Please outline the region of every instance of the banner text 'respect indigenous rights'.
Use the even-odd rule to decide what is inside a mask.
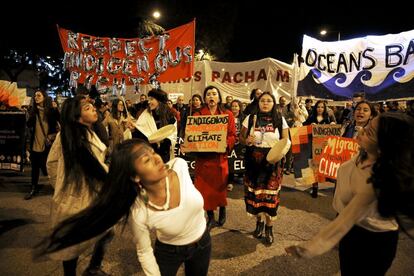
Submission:
[[[192,76],[195,39],[195,21],[167,31],[163,34],[151,37],[123,39],[119,38],[103,38],[74,32],[58,27],[60,39],[64,53],[64,66],[71,71],[70,83],[83,83],[87,86],[94,83],[98,89],[106,86],[115,85],[137,85],[148,83],[155,79],[161,82],[171,81]]]

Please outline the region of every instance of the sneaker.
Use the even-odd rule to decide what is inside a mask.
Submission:
[[[233,184],[229,183],[227,186],[227,191],[232,191],[233,189]]]

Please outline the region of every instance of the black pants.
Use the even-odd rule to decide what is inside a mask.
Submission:
[[[46,150],[42,152],[37,152],[31,151],[30,157],[31,161],[31,169],[32,167],[31,175],[31,179],[32,189],[36,188],[38,184],[39,176],[39,170],[41,170],[44,176],[45,176],[49,175],[47,174],[46,163],[49,150]]]
[[[200,240],[194,243],[188,245],[178,246],[166,244],[156,240],[154,254],[162,276],[175,276],[180,266],[184,263],[185,275],[193,275],[202,276],[207,275],[211,253],[211,239],[209,231],[208,232],[207,228]]]
[[[92,255],[88,268],[96,268],[96,269],[100,267],[102,263],[105,251],[105,249],[108,243],[112,240],[114,235],[114,231],[110,230],[100,239],[96,242]],[[75,258],[70,260],[64,261],[63,260],[63,264],[64,276],[76,276],[76,272],[78,257]]]
[[[385,275],[386,272],[390,267],[396,254],[398,239],[398,231],[378,232],[372,232],[358,226],[354,226],[342,239],[339,244],[339,254],[341,274],[342,276],[355,275],[370,275],[374,276],[381,275]]]

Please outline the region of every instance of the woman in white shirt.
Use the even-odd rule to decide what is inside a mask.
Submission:
[[[405,210],[414,214],[411,206],[414,184],[412,170],[408,174],[406,168],[413,168],[412,155],[413,157],[412,143],[414,136],[414,120],[405,114],[389,114],[385,113],[373,119],[357,136],[357,141],[362,149],[359,155],[341,165],[338,172],[337,184],[333,204],[334,209],[340,214],[310,240],[299,245],[286,248],[287,253],[301,257],[310,258],[324,253],[331,249],[339,242],[339,252],[341,275],[384,275],[391,265],[396,253],[398,238],[398,222],[393,218],[399,211],[408,206]],[[384,218],[379,214],[388,216]],[[408,199],[402,204],[403,199]],[[375,186],[378,198],[374,190]],[[412,197],[409,200],[407,194]]]
[[[181,263],[185,265],[185,275],[207,275],[211,252],[211,238],[207,230],[203,207],[204,202],[202,196],[194,186],[190,177],[186,160],[176,158],[165,164],[160,156],[145,141],[138,139],[131,139],[120,144],[112,155],[107,181],[91,207],[66,220],[56,228],[47,245],[46,249],[43,253],[49,253],[84,241],[101,234],[118,222],[122,218],[131,215],[128,221],[137,244],[138,258],[146,275],[176,275]],[[154,249],[151,247],[150,230],[155,230],[157,238]]]
[[[276,218],[280,200],[280,195],[283,173],[284,161],[280,161],[275,164],[270,163],[265,159],[270,150],[280,139],[288,137],[288,126],[284,117],[277,111],[275,97],[269,92],[264,92],[258,98],[259,109],[256,113],[248,115],[243,122],[240,134],[240,142],[246,146],[245,160],[246,162],[246,170],[244,179],[245,193],[245,200],[246,210],[249,215],[256,217],[256,228],[252,235],[256,238],[261,238],[264,236],[266,245],[270,245],[274,242],[273,233],[273,222]]]

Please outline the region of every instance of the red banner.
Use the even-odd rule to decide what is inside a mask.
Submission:
[[[111,85],[134,85],[145,84],[155,80],[162,82],[172,81],[192,76],[193,72],[195,37],[195,20],[189,23],[165,32],[164,34],[145,38],[103,38],[74,32],[58,27],[60,39],[64,53],[64,65],[71,73],[71,82],[90,84],[95,84],[99,87]]]

